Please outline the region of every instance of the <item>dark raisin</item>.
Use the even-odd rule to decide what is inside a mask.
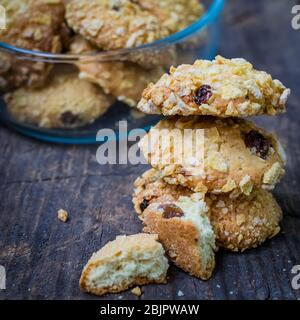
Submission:
[[[114,5],[110,8],[114,11],[118,11],[117,12],[120,10],[120,7],[116,5]]]
[[[194,102],[198,105],[200,105],[206,102],[211,98],[212,94],[212,90],[211,86],[207,85],[204,85],[195,91],[194,96]]]
[[[266,159],[267,156],[269,151],[270,145],[269,141],[260,133],[258,131],[252,130],[245,135],[245,143],[247,147],[251,149],[251,152],[255,153],[258,156],[263,159]]]
[[[140,205],[140,208],[142,212],[149,206],[149,200],[145,199],[144,199]]]
[[[177,206],[173,204],[164,204],[159,207],[164,210],[163,214],[163,218],[168,219],[170,219],[176,217],[180,217],[184,215],[184,212]]]
[[[68,125],[73,125],[80,122],[80,120],[78,116],[79,115],[75,115],[71,112],[69,111],[65,111],[67,112],[62,113],[60,117],[61,120],[63,124]]]

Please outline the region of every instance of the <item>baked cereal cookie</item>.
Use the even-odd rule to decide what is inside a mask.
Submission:
[[[285,107],[290,91],[278,80],[273,80],[271,76],[265,72],[256,70],[253,67],[250,63],[243,59],[228,59],[218,56],[213,61],[203,60],[198,60],[192,65],[182,65],[176,68],[172,67],[169,74],[164,74],[157,83],[151,84],[144,90],[142,99],[137,107],[142,111],[149,114],[180,115],[184,116],[191,115],[210,115],[220,117],[241,117],[266,114],[269,115],[275,115],[285,111]]]
[[[237,197],[233,197],[223,194],[218,195],[208,194],[205,197],[205,201],[210,210],[209,217],[216,236],[216,242],[218,246],[232,251],[243,251],[257,246],[276,235],[280,230],[280,222],[282,218],[282,211],[271,193],[262,189],[256,189],[249,196],[241,195]],[[160,179],[157,171],[151,169],[146,172],[136,180],[133,201],[135,209],[140,219],[144,221],[144,213],[149,206],[154,203],[164,203],[167,201],[171,203],[178,200],[181,196],[192,197],[194,193],[189,189],[178,186],[170,185]]]
[[[181,185],[189,188],[196,192],[211,193],[215,194],[233,192],[249,195],[253,188],[273,189],[284,173],[285,153],[278,140],[271,134],[257,127],[252,123],[242,119],[233,118],[219,119],[213,117],[191,116],[189,117],[175,117],[160,121],[140,142],[140,147],[145,157],[152,167],[158,170],[165,181],[170,184]]]
[[[203,6],[196,0],[191,0],[187,2],[184,0],[155,0],[151,1],[141,0],[92,0],[88,1],[76,0],[70,0],[67,5],[66,18],[69,25],[72,29],[101,49],[106,50],[111,50],[136,47],[165,37],[184,28],[199,18],[203,13]]]
[[[172,201],[168,198],[159,198],[159,201],[151,203],[145,210],[143,214],[144,222],[145,226],[144,231],[150,233],[158,234],[158,240],[162,243],[170,258],[176,265],[188,273],[201,279],[206,280],[210,278],[215,266],[215,256],[214,252],[217,248],[215,242],[215,235],[208,216],[208,209],[205,203],[197,193],[189,197],[180,196],[177,200]]]
[[[60,0],[4,0],[0,3],[6,9],[7,23],[6,29],[0,30],[0,41],[17,47],[25,49],[55,53],[60,53],[62,48],[61,37],[61,33],[63,26],[65,9]],[[31,62],[18,59],[11,55],[4,53],[0,53],[0,91],[6,91],[11,90],[20,86],[25,85],[35,87],[39,87],[43,85],[52,65],[39,62]]]
[[[154,283],[166,283],[166,276],[169,265],[162,246],[157,240],[157,235],[141,234],[143,233],[129,236],[118,236],[115,240],[108,243],[91,257],[83,271],[80,280],[80,286],[82,290],[101,296],[108,293],[117,293],[129,289],[130,287]]]
[[[133,107],[135,107],[140,99],[144,89],[150,82],[158,79],[164,73],[164,69],[161,67],[155,67],[150,70],[145,69],[141,66],[135,63],[122,61],[108,62],[83,62],[76,64],[80,72],[78,76],[82,79],[87,80],[100,86],[106,94],[111,94],[119,100]],[[75,36],[71,46],[71,51],[76,54],[91,53],[95,48],[80,36]]]
[[[244,251],[244,250],[257,247],[268,239],[273,237],[279,233],[280,229],[280,222],[282,218],[282,211],[271,193],[262,189],[257,189],[248,196],[242,195],[237,198],[231,198],[225,195],[210,195],[208,201],[211,215],[210,219],[214,229],[217,239],[217,244],[221,247],[234,251]]]
[[[19,121],[33,124],[47,128],[76,128],[91,123],[107,111],[113,101],[113,98],[104,94],[101,89],[86,81],[78,79],[78,74],[74,72],[67,74],[54,74],[50,82],[43,88],[39,89],[21,88],[4,96],[9,113]]]

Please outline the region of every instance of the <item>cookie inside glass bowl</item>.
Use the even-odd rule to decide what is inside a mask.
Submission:
[[[4,1],[9,17],[8,22],[8,31],[0,32],[0,83],[2,96],[0,100],[0,117],[3,123],[29,136],[48,141],[66,143],[95,143],[98,131],[102,129],[118,130],[118,122],[126,119],[128,131],[135,128],[149,129],[151,125],[157,122],[160,116],[143,116],[134,109],[149,82],[155,82],[171,65],[175,66],[183,61],[191,62],[197,58],[212,58],[215,54],[218,24],[216,18],[221,12],[223,0],[209,1],[193,1],[186,7],[182,0],[176,0],[177,6],[170,6],[170,1],[151,2],[140,0],[135,3],[125,0],[119,1],[131,12],[133,6],[140,6],[138,11],[147,21],[155,18],[159,23],[161,35],[141,42],[139,34],[148,29],[143,25],[134,25],[137,34],[131,31],[120,39],[126,39],[126,46],[117,41],[112,32],[108,44],[119,43],[118,47],[110,48],[95,42],[96,35],[88,35],[75,27],[68,19],[68,9],[64,0],[51,5],[45,0],[26,0],[16,1]],[[44,117],[37,109],[27,112],[28,108],[19,106],[30,100],[33,90],[41,90],[40,94],[35,94],[36,99],[43,96],[53,82],[53,69],[63,69],[67,65],[76,65],[77,69],[78,83],[82,83],[81,91],[94,86],[100,87],[102,97],[108,98],[105,103],[94,102],[89,106],[98,105],[95,110],[86,112],[90,107],[80,106],[81,112],[69,110],[74,101],[67,106],[61,107],[60,95],[57,91],[57,106],[50,106],[41,99],[41,109],[48,109],[45,113],[51,115],[51,120]],[[94,47],[92,51],[76,52],[72,51],[70,46],[74,38],[80,37]],[[79,9],[80,15],[85,22],[86,30],[90,30],[89,26],[99,27],[99,22],[91,17],[92,13]],[[118,23],[123,24],[126,17],[119,14],[123,9],[114,7],[109,7],[110,15],[121,19]],[[109,29],[120,33],[122,29],[114,29],[112,24]],[[106,8],[107,1],[97,1]],[[77,1],[69,1],[70,6],[76,5]],[[58,111],[53,117],[51,108]],[[30,95],[21,99],[20,96],[26,96],[29,91]],[[91,0],[88,5],[94,5]],[[37,23],[37,17],[42,19]],[[134,19],[137,24],[140,19]],[[13,101],[14,108],[10,107]],[[84,80],[89,83],[79,82]]]

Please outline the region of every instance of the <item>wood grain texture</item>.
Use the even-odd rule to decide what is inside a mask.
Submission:
[[[100,166],[95,160],[96,146],[63,146],[46,144],[26,138],[4,127],[0,127],[0,263],[7,269],[7,290],[0,292],[0,299],[99,299],[80,292],[78,285],[79,276],[83,266],[92,253],[119,234],[132,234],[141,231],[141,224],[136,217],[131,203],[132,183],[139,174],[146,170],[146,166]],[[268,129],[276,132],[287,149],[288,157],[287,174],[275,192],[285,214],[282,234],[257,249],[240,254],[221,252],[217,255],[217,267],[213,278],[206,282],[192,278],[173,266],[170,270],[170,282],[166,285],[144,286],[142,299],[300,299],[300,292],[291,288],[291,267],[300,263],[300,176],[299,170],[300,148],[300,115],[298,110],[300,99],[300,67],[299,63],[300,49],[300,31],[294,31],[291,27],[291,7],[298,1],[267,0],[261,1],[229,0],[224,15],[224,25],[220,53],[228,57],[244,57],[281,80],[292,89],[293,93],[288,105],[288,113],[280,117],[262,118],[255,120]],[[70,215],[69,223],[63,224],[57,218],[57,211],[60,207],[66,209]],[[103,299],[138,299],[129,292],[110,296]],[[184,293],[184,297],[178,297],[178,289]]]

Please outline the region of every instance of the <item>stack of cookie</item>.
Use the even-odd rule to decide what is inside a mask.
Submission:
[[[142,152],[153,168],[146,172],[136,180],[133,201],[137,212],[145,226],[144,231],[157,234],[172,261],[178,266],[187,272],[202,279],[208,279],[212,274],[215,264],[215,251],[219,247],[235,251],[241,251],[258,246],[267,239],[276,235],[280,230],[279,224],[282,217],[282,211],[270,191],[280,180],[284,173],[285,153],[278,140],[272,134],[241,118],[256,115],[275,115],[285,111],[285,105],[290,92],[279,80],[273,80],[269,74],[254,69],[252,65],[243,59],[227,59],[219,56],[213,61],[198,60],[192,65],[182,65],[177,68],[171,68],[170,73],[163,75],[157,83],[148,85],[137,108],[148,114],[162,114],[168,117],[160,122],[139,142]],[[189,140],[175,141],[177,136],[189,132]],[[202,138],[201,143],[194,144],[199,131]],[[191,151],[181,158],[183,150]],[[163,132],[162,136],[156,132]]]

